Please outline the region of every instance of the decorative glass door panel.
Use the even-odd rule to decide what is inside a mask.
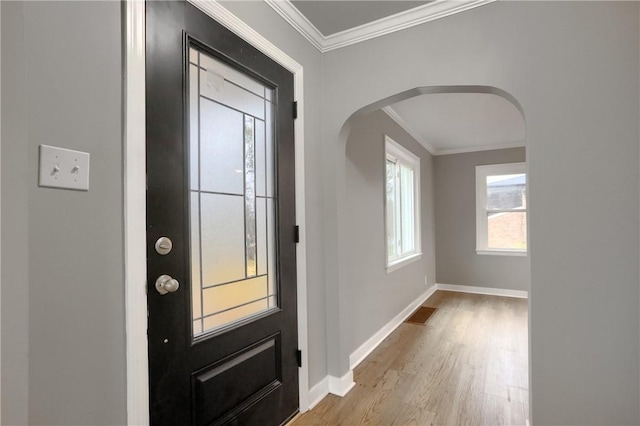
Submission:
[[[276,265],[275,197],[274,128],[275,95],[272,89],[200,51],[190,47],[189,56],[189,126],[191,289],[191,302],[194,338],[223,328],[278,307]]]

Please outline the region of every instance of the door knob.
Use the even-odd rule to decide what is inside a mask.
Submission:
[[[162,295],[164,295],[168,293],[172,293],[178,290],[179,286],[179,282],[175,279],[168,275],[161,275],[156,281],[155,286],[158,292]]]

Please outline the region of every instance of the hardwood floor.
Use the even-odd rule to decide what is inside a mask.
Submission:
[[[424,325],[403,323],[354,370],[355,386],[343,399],[330,394],[312,410],[298,417],[292,425],[524,425],[528,414],[528,363],[527,300],[521,299],[438,291],[423,305],[438,308]]]

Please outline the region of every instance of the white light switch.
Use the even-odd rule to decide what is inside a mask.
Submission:
[[[44,187],[60,188],[87,191],[89,190],[89,174],[90,154],[88,153],[44,145],[40,145],[39,186]]]

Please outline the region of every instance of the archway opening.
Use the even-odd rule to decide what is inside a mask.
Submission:
[[[348,324],[348,329],[341,332],[349,337],[341,343],[351,370],[370,353],[388,334],[407,313],[411,313],[413,304],[422,303],[439,284],[488,288],[485,279],[477,285],[472,282],[441,282],[436,274],[438,249],[435,236],[438,232],[438,193],[443,193],[436,180],[440,168],[455,167],[447,165],[456,156],[468,158],[478,151],[481,163],[491,162],[493,151],[502,151],[497,163],[524,161],[526,131],[524,111],[515,98],[501,89],[488,86],[429,86],[416,88],[391,96],[361,108],[350,116],[341,129],[339,142],[343,148],[344,180],[338,193],[338,211],[340,226],[339,245],[348,258],[340,263],[340,282],[337,290],[340,309],[340,324]],[[458,147],[448,150],[441,145],[429,144],[430,138],[403,123],[400,105],[404,102],[428,97],[445,99],[448,95],[463,99],[493,99],[490,107],[503,108],[512,122],[504,122],[519,137],[478,145],[467,150]],[[420,197],[420,235],[422,240],[420,258],[404,268],[389,273],[386,263],[388,240],[385,206],[385,136],[389,136],[418,156],[421,164]],[[526,289],[504,288],[512,291],[512,295],[521,295],[528,290],[529,276],[528,257],[520,257],[514,261],[526,264],[521,275],[526,277]],[[496,262],[508,263],[509,258],[482,258],[481,263]],[[467,228],[473,235],[465,239],[465,245],[471,239],[475,245],[475,221],[471,219],[471,229]],[[469,205],[475,205],[475,194],[463,194]],[[524,320],[525,329],[523,337],[526,357],[526,314]],[[465,185],[475,187],[473,180],[466,179]],[[470,256],[479,257],[472,246]],[[527,368],[525,363],[523,377],[527,377]],[[462,259],[461,263],[474,263]],[[471,208],[473,216],[476,208]],[[469,177],[468,169],[464,174]]]

